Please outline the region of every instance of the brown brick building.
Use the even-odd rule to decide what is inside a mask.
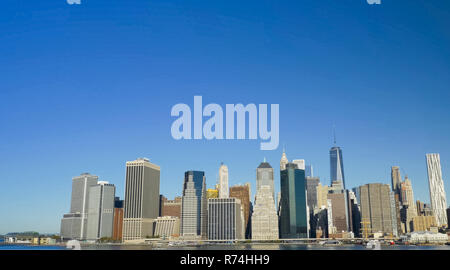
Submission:
[[[117,196],[114,203],[114,208],[113,227],[113,237],[112,235],[113,240],[120,241],[122,240],[123,219],[124,215],[123,208],[123,200],[119,200]]]
[[[250,228],[250,221],[249,223],[251,213],[250,212],[250,185],[251,184],[247,183],[244,185],[238,185],[230,187],[229,196],[231,198],[235,198],[240,199],[244,214],[244,220],[245,232],[246,238],[249,238]]]
[[[333,225],[336,227],[338,233],[347,232],[348,230],[347,218],[346,201],[345,194],[343,193],[329,193],[328,195],[328,199],[331,200],[332,210]]]
[[[177,197],[176,196],[174,200],[169,200],[163,196],[162,195],[161,202],[161,216],[168,216],[181,218],[181,207],[182,197]]]

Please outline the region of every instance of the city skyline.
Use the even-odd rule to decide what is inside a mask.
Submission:
[[[192,169],[205,171],[208,187],[216,182],[220,161],[229,167],[229,186],[249,182],[255,188],[255,169],[265,157],[274,169],[275,193],[280,189],[278,164],[284,144],[290,159],[305,159],[307,165],[312,165],[322,184],[329,184],[329,150],[333,143],[331,127],[336,126],[337,143],[344,153],[346,189],[374,182],[390,184],[391,166],[400,166],[401,174],[410,177],[415,199],[430,203],[425,153],[439,153],[446,194],[450,194],[450,158],[449,91],[450,51],[449,18],[444,11],[450,10],[449,1],[415,1],[406,5],[401,1],[386,1],[375,7],[361,1],[298,1],[287,6],[276,2],[252,3],[185,3],[177,1],[158,2],[131,0],[125,4],[94,1],[80,5],[68,5],[63,1],[45,0],[24,4],[19,1],[9,1],[0,12],[0,39],[2,86],[0,93],[0,153],[0,181],[4,192],[0,199],[0,233],[33,230],[52,233],[59,231],[59,219],[70,209],[70,179],[87,171],[115,185],[117,195],[123,197],[125,186],[124,162],[146,156],[161,167],[160,193],[171,199],[179,194],[184,172]],[[216,102],[220,104],[280,104],[280,146],[275,151],[259,151],[259,141],[203,140],[175,141],[170,134],[171,108],[176,103],[190,103],[195,95],[201,95],[205,104]],[[256,190],[252,187],[252,199]]]
[[[251,182],[251,186],[254,186],[254,190],[251,190],[251,194],[250,201],[253,202],[256,196],[257,176]],[[209,183],[208,181],[208,177],[205,172],[206,186],[208,188],[214,188],[218,187],[217,183],[218,182],[211,178]],[[414,195],[415,201],[419,200],[430,205],[431,201],[429,187],[428,187],[426,191],[428,196],[425,200]],[[181,187],[180,190],[175,192],[174,196],[167,195],[164,191],[160,191],[161,195],[171,199],[172,199],[183,194]],[[71,177],[75,179],[86,176],[91,176],[99,179],[99,183],[106,181],[100,181],[101,177],[102,176],[92,175],[89,173],[85,172],[80,174],[82,175]],[[326,185],[329,189],[332,187],[328,184],[330,178],[323,178],[319,177],[321,185]],[[414,184],[410,183],[415,181],[410,181],[410,180],[408,175],[401,175],[400,181],[407,180],[414,190]],[[274,181],[275,185],[274,187],[276,192],[279,192],[280,188],[279,186],[280,182],[280,179],[275,177]],[[384,184],[388,184],[392,189],[392,179],[382,181],[368,181],[371,182],[375,182]],[[229,184],[229,188],[233,187],[244,184],[241,182],[234,182]],[[125,197],[125,193],[122,194],[117,192],[114,194],[123,200]],[[259,165],[266,163],[271,166],[269,161],[265,158]],[[356,188],[363,185],[365,185],[369,182],[365,182],[358,186],[349,187],[349,189]],[[444,188],[447,189],[448,188],[445,181],[445,175],[441,176],[444,180]],[[135,162],[140,160],[145,161],[150,161],[146,158],[138,158]],[[8,233],[14,231],[22,231],[20,230],[11,230],[6,232],[0,232],[2,234]],[[274,175],[280,174],[280,170],[274,170]],[[390,169],[397,167],[396,170],[398,172],[400,168],[396,166],[392,166]],[[283,150],[282,161],[286,154],[284,149]],[[46,231],[43,233],[56,233],[51,231]],[[260,166],[254,168],[256,172]],[[120,185],[120,183],[110,183],[116,185]],[[430,154],[425,154],[425,159]],[[223,167],[223,161],[219,164]],[[427,164],[424,165],[426,171]],[[126,181],[124,180],[124,186]],[[450,208],[450,205],[446,206]]]

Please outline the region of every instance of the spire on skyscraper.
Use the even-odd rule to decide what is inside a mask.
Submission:
[[[336,136],[335,125],[333,125],[333,138],[334,146],[336,146]]]
[[[228,177],[228,167],[222,163],[219,169],[219,198],[228,198],[229,196]]]
[[[280,170],[284,170],[286,169],[286,165],[287,165],[289,161],[288,161],[285,151],[285,147],[283,147],[283,152],[282,157],[280,161]]]

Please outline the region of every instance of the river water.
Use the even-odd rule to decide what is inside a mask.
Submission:
[[[368,250],[365,246],[359,245],[350,245],[328,246],[300,244],[243,244],[217,245],[185,246],[163,246],[137,245],[124,245],[102,244],[95,245],[82,245],[82,250]],[[428,246],[400,245],[395,245],[393,246],[381,246],[381,250],[450,250],[450,245]],[[66,250],[65,246],[43,246],[21,245],[0,245],[0,250]]]

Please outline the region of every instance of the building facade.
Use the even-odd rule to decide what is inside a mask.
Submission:
[[[433,216],[415,216],[412,220],[411,231],[416,231],[414,232],[421,231],[430,231],[431,227],[437,227],[437,225],[436,218]]]
[[[431,208],[436,219],[437,224],[439,227],[448,225],[446,209],[448,207],[447,205],[446,196],[442,174],[440,159],[440,155],[436,153],[431,154],[426,154],[427,163],[428,179],[430,194],[431,204]]]
[[[182,197],[175,197],[174,200],[169,200],[163,196],[162,200],[161,201],[161,215],[162,217],[166,216],[175,217],[181,218],[181,213]]]
[[[123,227],[123,219],[124,215],[123,208],[124,201],[122,199],[121,201],[119,197],[116,197],[114,203],[114,211],[113,228],[113,232],[112,239],[115,241],[122,241]]]
[[[158,217],[159,213],[160,191],[159,192],[160,182],[160,167],[157,165],[152,163],[147,159],[141,158],[134,161],[130,161],[126,163],[126,178],[125,189],[124,212],[123,235],[123,240],[126,241],[144,239],[153,235],[153,221]]]
[[[346,200],[347,198],[345,193],[329,193],[328,196],[328,200],[331,201],[331,205],[332,221],[338,233],[344,232],[348,232],[349,227],[347,214]]]
[[[330,186],[334,181],[339,182],[343,183],[342,184],[343,189],[345,189],[345,180],[344,171],[343,158],[342,151],[340,147],[335,146],[330,149],[329,155],[330,153]]]
[[[115,186],[105,181],[99,181],[97,185],[91,187],[89,194],[88,220],[87,225],[87,240],[98,240],[102,238],[112,238],[113,232],[114,210],[115,190]]]
[[[273,197],[275,197],[274,180],[274,170],[268,162],[264,159],[264,161],[257,167],[256,172],[256,191],[257,189],[258,191],[261,186],[265,185],[270,187],[272,191]]]
[[[401,180],[400,167],[398,166],[392,166],[391,169],[391,178],[392,190],[395,194],[399,194],[400,196],[401,184]]]
[[[208,199],[208,240],[229,240],[244,239],[244,234],[243,213],[240,200],[235,198],[218,198],[216,199]]]
[[[314,177],[313,166],[311,165],[306,165],[305,168],[305,176],[308,177]]]
[[[276,240],[279,238],[279,234],[278,217],[272,190],[271,186],[265,185],[261,185],[257,192],[255,200],[255,204],[252,215],[251,224],[251,228],[252,232],[251,237],[254,240]]]
[[[317,188],[320,183],[320,179],[317,177],[306,177],[306,181],[307,199],[307,204],[309,208],[309,211],[313,211],[314,208],[318,206],[317,198],[318,200]]]
[[[180,235],[186,238],[206,238],[207,234],[207,210],[206,187],[206,182],[205,173],[201,171],[187,171],[185,173],[182,198],[181,223]]]
[[[217,189],[207,189],[207,199],[212,198],[218,198],[219,196],[219,190]]]
[[[405,210],[402,212],[404,213],[402,219],[405,229],[404,227],[405,232],[410,232],[411,230],[410,225],[412,220],[416,215],[417,217],[417,212],[416,203],[414,199],[414,195],[412,185],[410,180],[406,175],[405,177],[405,181],[401,182],[400,187],[402,206]]]
[[[284,149],[283,148],[282,158],[280,160],[280,171],[282,171],[286,169],[286,166],[289,162]]]
[[[288,163],[285,170],[280,171],[281,192],[280,207],[280,238],[308,238],[309,234],[309,221],[308,223],[309,215],[307,209],[306,182],[304,170],[298,169],[297,165],[292,163]]]
[[[366,223],[371,233],[381,233],[389,235],[394,233],[392,218],[391,199],[390,186],[385,184],[375,183],[371,184],[367,184],[359,187],[360,200],[361,220]]]
[[[329,187],[327,185],[323,185],[320,183],[319,183],[316,188],[317,198],[317,206],[319,209],[322,208],[327,208],[327,199],[329,191]]]
[[[229,193],[228,174],[228,167],[222,163],[222,164],[219,169],[219,198],[227,198],[229,197]]]
[[[72,185],[71,204],[70,213],[65,214],[61,222],[61,237],[64,239],[68,239],[85,240],[87,235],[87,223],[88,219],[89,199],[89,193],[91,187],[97,185],[98,181],[98,176],[92,175],[88,173],[84,173],[79,176],[72,178]]]
[[[295,159],[291,162],[297,165],[298,169],[303,170],[305,170],[306,164],[304,159]],[[305,172],[305,176],[306,178],[306,174]]]
[[[246,183],[245,185],[237,185],[230,187],[230,191],[229,194],[230,198],[235,198],[240,200],[242,209],[243,211],[244,218],[243,220],[243,224],[245,232],[245,238],[248,238],[250,234],[251,226],[250,220],[251,216],[251,208],[250,195],[251,197],[250,183]]]
[[[180,233],[180,220],[178,217],[164,216],[162,217],[158,217],[155,221],[155,227],[154,236],[156,236],[164,239],[167,238],[174,237],[178,237]]]

